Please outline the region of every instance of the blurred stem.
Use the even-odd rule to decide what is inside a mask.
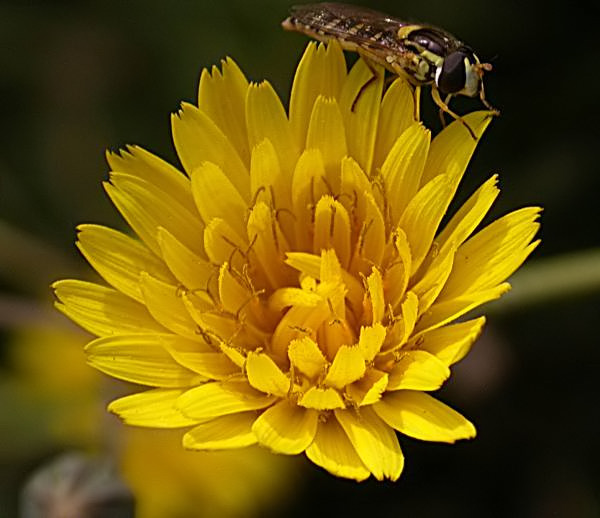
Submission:
[[[560,300],[570,299],[600,291],[600,248],[593,249],[541,260],[535,261],[524,267],[510,279],[512,290],[503,298],[489,306],[487,313],[506,313],[537,305],[548,304]]]

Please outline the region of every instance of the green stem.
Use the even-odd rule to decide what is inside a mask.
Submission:
[[[559,300],[570,299],[594,293],[600,291],[600,249],[597,248],[535,261],[519,270],[510,280],[513,289],[500,300],[490,305],[486,313],[507,313],[527,307],[551,303]]]

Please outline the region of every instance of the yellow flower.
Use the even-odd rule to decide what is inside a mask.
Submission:
[[[198,107],[185,103],[171,122],[175,147],[187,176],[138,146],[107,157],[112,171],[106,191],[138,238],[96,225],[81,225],[78,246],[88,261],[112,287],[71,280],[55,283],[60,310],[99,337],[87,345],[88,363],[109,375],[153,388],[112,402],[108,408],[132,425],[162,428],[186,428],[182,445],[199,450],[240,448],[258,443],[284,455],[305,453],[311,461],[338,476],[357,480],[399,478],[404,460],[395,431],[424,440],[450,442],[475,436],[475,427],[461,415],[425,392],[437,390],[450,375],[449,367],[464,356],[482,329],[484,317],[452,323],[470,310],[507,292],[506,279],[536,247],[538,207],[512,212],[473,234],[498,194],[496,175],[487,180],[439,230],[476,143],[464,126],[456,121],[435,137],[414,118],[413,91],[399,78],[383,93],[382,74],[353,102],[372,73],[360,59],[348,73],[340,46],[308,44],[292,86],[289,117],[270,83],[250,84],[232,60],[201,74]],[[474,112],[463,118],[479,137],[490,121],[490,112]]]

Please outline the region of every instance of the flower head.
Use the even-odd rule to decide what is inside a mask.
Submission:
[[[293,83],[288,115],[270,83],[250,84],[232,60],[201,74],[198,107],[186,103],[172,121],[175,146],[186,175],[138,146],[107,157],[112,171],[106,190],[137,238],[98,225],[81,225],[78,245],[84,256],[111,287],[71,280],[54,284],[61,311],[99,337],[86,346],[89,364],[112,376],[152,388],[111,402],[109,409],[131,425],[186,429],[182,442],[187,449],[227,449],[259,444],[283,454],[305,453],[311,461],[338,476],[359,480],[370,477],[398,479],[404,460],[395,431],[424,440],[450,442],[475,436],[475,427],[457,412],[426,393],[440,387],[480,333],[484,317],[453,323],[468,311],[507,292],[506,279],[536,247],[538,207],[511,212],[472,235],[499,193],[494,175],[439,229],[477,142],[460,122],[454,122],[435,137],[416,119],[412,89],[399,77],[384,93],[382,74],[361,92],[372,73],[360,59],[348,73],[340,46],[308,44]],[[490,112],[475,112],[464,118],[479,137],[490,121]]]

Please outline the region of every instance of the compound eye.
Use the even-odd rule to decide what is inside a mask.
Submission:
[[[441,71],[437,80],[437,85],[441,93],[446,94],[450,94],[458,92],[464,88],[466,83],[466,77],[465,58],[469,59],[469,55],[461,51],[455,51],[447,56],[444,60]]]

